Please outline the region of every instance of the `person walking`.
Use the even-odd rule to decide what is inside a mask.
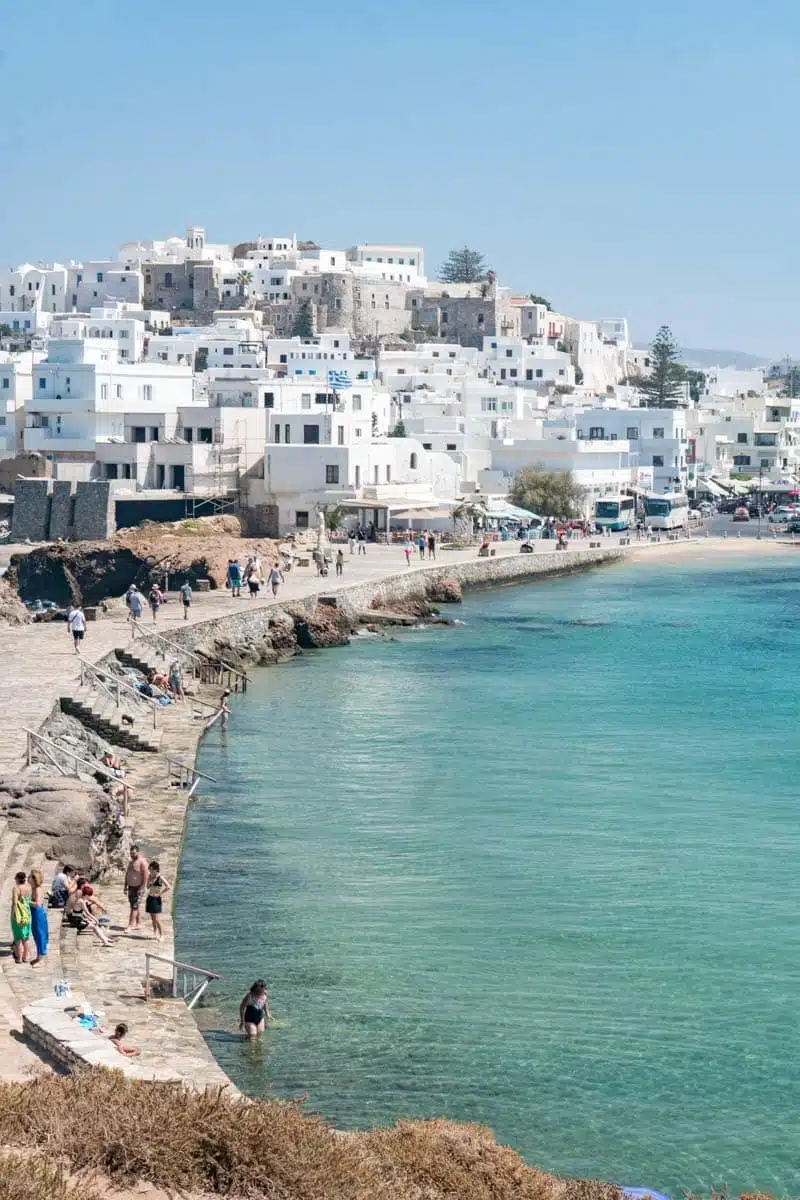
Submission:
[[[80,605],[70,608],[67,620],[69,630],[73,638],[74,650],[76,654],[80,654],[81,650],[81,644],[84,638],[86,627],[86,620],[85,615]]]
[[[239,598],[241,594],[242,573],[241,566],[237,560],[229,560],[228,564],[227,573],[228,582],[231,592],[231,596]]]
[[[336,565],[336,576],[343,576],[343,568],[344,558],[343,551],[340,546],[337,552],[335,567]]]
[[[427,541],[428,559],[436,561],[436,541],[435,534],[431,531],[428,535]]]
[[[248,586],[249,596],[250,599],[257,599],[258,597],[262,580],[260,566],[255,559],[250,559],[245,570],[245,580]]]
[[[138,620],[141,618],[143,611],[143,597],[136,584],[132,584],[126,596],[126,600],[129,610],[131,619]]]
[[[407,566],[410,566],[414,550],[414,544],[409,536],[404,545],[404,552]]]
[[[48,951],[49,931],[45,900],[44,877],[42,871],[34,868],[30,873],[28,880],[31,890],[30,908],[31,914],[31,930],[38,957],[33,959],[31,965],[36,967],[47,955]]]
[[[147,884],[147,895],[145,905],[145,911],[151,918],[154,935],[158,941],[162,940],[163,932],[161,921],[161,916],[163,909],[163,897],[166,891],[170,890],[170,885],[167,879],[160,873],[160,863],[156,860],[152,860],[149,865]]]
[[[12,955],[16,963],[27,963],[28,943],[31,937],[31,887],[27,880],[26,872],[22,871],[15,874],[15,880],[11,897],[11,913]]]
[[[355,553],[356,545],[356,534],[355,530],[351,528],[348,533],[348,537],[349,551],[351,555]]]
[[[366,535],[364,529],[359,525],[357,532],[357,537],[358,555],[362,555],[366,556]]]
[[[130,910],[127,930],[140,929],[140,900],[148,880],[148,863],[146,859],[141,853],[137,845],[132,845],[130,849],[130,860],[127,866],[124,879],[124,890],[128,899]]]
[[[271,586],[273,597],[277,597],[279,585],[284,582],[284,579],[279,566],[278,562],[275,562],[269,573],[269,582]]]
[[[164,599],[163,594],[157,584],[153,584],[148,595],[148,600],[152,615],[153,623],[156,623],[158,611]]]
[[[192,600],[192,590],[189,581],[186,579],[180,589],[180,594],[184,615],[184,620],[188,620],[189,612]]]
[[[425,557],[426,545],[426,537],[424,533],[420,533],[417,544],[419,552],[420,559],[424,561]]]
[[[256,980],[240,1003],[239,1017],[239,1028],[243,1030],[247,1038],[259,1037],[264,1031],[266,1024],[272,1019],[268,1002],[268,991],[264,980]]]

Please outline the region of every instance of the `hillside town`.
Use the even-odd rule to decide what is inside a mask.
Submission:
[[[341,525],[369,527],[379,538],[396,528],[448,528],[454,511],[474,501],[502,521],[513,478],[522,467],[572,473],[588,517],[604,497],[678,492],[714,500],[746,491],[750,479],[793,490],[800,468],[800,401],[789,398],[780,373],[722,367],[686,378],[663,405],[646,385],[653,368],[648,351],[633,347],[626,319],[577,317],[556,312],[543,297],[515,294],[488,271],[472,282],[443,282],[428,278],[423,247],[386,243],[331,250],[287,235],[234,245],[210,243],[202,226],[189,226],[184,237],[122,244],[114,260],[21,265],[0,275],[0,487],[16,541],[105,536],[115,528],[198,515],[244,513],[252,535],[273,537],[318,526],[320,514],[335,512]]]

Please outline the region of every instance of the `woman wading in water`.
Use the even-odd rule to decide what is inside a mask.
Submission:
[[[240,1029],[243,1029],[247,1038],[254,1038],[260,1036],[264,1031],[266,1023],[272,1019],[268,1003],[268,992],[264,980],[256,980],[240,1004]]]

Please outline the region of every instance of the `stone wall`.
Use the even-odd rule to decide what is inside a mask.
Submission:
[[[44,479],[17,478],[14,489],[15,500],[12,527],[12,540],[16,542],[48,540],[50,519],[52,481]]]
[[[350,617],[371,609],[374,603],[388,608],[406,601],[426,599],[427,586],[456,579],[463,588],[479,587],[569,573],[622,560],[626,552],[621,549],[589,550],[568,549],[560,552],[525,554],[446,563],[446,551],[439,551],[444,560],[439,566],[412,569],[387,577],[383,581],[325,588],[321,582],[319,594],[287,603],[286,608],[314,613],[320,596],[336,597],[336,606]],[[276,620],[284,610],[282,605],[274,605],[249,611],[245,610],[170,632],[170,641],[188,650],[198,646],[208,646],[209,640],[217,639],[235,642],[269,637]]]
[[[73,528],[73,483],[68,480],[55,480],[52,486],[52,493],[49,532],[50,539],[56,540],[60,538],[68,539],[72,536]]]
[[[115,531],[115,507],[114,494],[110,481],[91,481],[89,482],[78,482],[75,499],[74,526],[74,537],[78,540],[105,540]]]

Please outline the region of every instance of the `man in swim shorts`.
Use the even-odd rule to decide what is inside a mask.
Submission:
[[[146,885],[148,876],[148,862],[140,852],[138,846],[132,845],[130,851],[130,858],[125,875],[124,885],[130,908],[128,930],[140,928],[140,901]]]

